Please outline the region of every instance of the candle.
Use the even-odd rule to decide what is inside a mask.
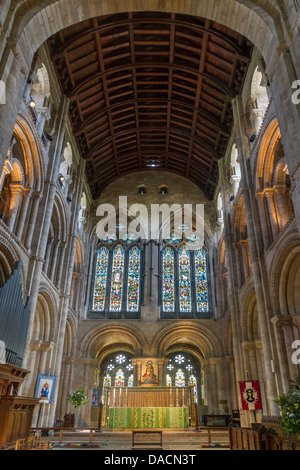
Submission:
[[[113,401],[113,407],[115,407],[116,402],[115,401],[115,397],[116,399],[115,395],[116,391],[114,387]]]

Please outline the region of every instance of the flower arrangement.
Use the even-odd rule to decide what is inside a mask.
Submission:
[[[77,391],[69,395],[68,400],[71,404],[73,406],[77,409],[81,407],[81,406],[85,406],[88,402],[88,398],[84,390],[77,390]]]
[[[279,425],[282,431],[286,436],[290,437],[295,436],[300,440],[300,377],[291,382],[291,385],[287,393],[280,396],[276,402],[280,406],[281,415],[279,421]]]

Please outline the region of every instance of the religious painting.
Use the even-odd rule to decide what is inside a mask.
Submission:
[[[148,361],[146,367],[146,372],[143,376],[143,378],[142,383],[145,384],[150,384],[150,385],[159,383],[157,377],[154,372],[154,369],[152,361]]]
[[[35,398],[40,398],[41,402],[51,404],[52,402],[53,396],[56,380],[56,376],[45,375],[39,374],[38,379]]]
[[[95,389],[93,390],[92,401],[92,405],[97,405],[95,406],[99,405],[99,389]]]

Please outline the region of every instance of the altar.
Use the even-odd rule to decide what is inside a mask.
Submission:
[[[188,428],[194,419],[194,405],[192,387],[157,387],[108,387],[106,390],[104,403],[103,424],[107,426],[111,429],[143,429],[166,428]]]
[[[123,408],[110,408],[109,411],[108,427],[112,429],[118,428],[119,429],[144,429],[167,428],[189,428],[189,411],[187,407],[158,407],[146,408],[148,407],[128,408]]]

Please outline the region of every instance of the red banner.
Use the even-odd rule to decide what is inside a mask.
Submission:
[[[262,405],[260,389],[258,380],[252,381],[248,380],[248,381],[239,382],[241,396],[242,404],[242,410],[262,410]]]

